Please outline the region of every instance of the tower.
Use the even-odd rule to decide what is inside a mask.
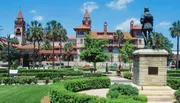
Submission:
[[[18,15],[15,21],[13,22],[15,23],[14,28],[14,34],[17,39],[18,39],[20,45],[23,41],[24,39],[25,41],[25,22],[23,17],[22,14],[21,10],[19,10]]]
[[[104,25],[104,34],[107,35],[107,22],[105,20]]]
[[[82,21],[82,25],[86,26],[91,27],[91,21],[88,10],[86,9],[83,20]]]

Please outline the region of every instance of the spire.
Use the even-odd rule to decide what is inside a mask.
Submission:
[[[19,10],[17,18],[22,19],[23,18],[21,10]]]
[[[90,17],[89,14],[88,10],[86,9],[84,16],[85,18],[89,18]]]

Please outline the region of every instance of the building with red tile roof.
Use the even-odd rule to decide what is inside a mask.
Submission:
[[[103,51],[108,53],[112,55],[111,56],[108,62],[120,64],[121,59],[119,55],[119,50],[123,45],[124,44],[120,44],[121,47],[119,49],[119,45],[118,42],[114,37],[114,33],[117,31],[108,31],[108,24],[105,20],[104,24],[104,28],[103,30],[95,31],[91,30],[92,25],[91,23],[91,19],[88,10],[86,10],[84,16],[82,20],[82,24],[73,28],[75,32],[76,35],[74,36],[68,36],[68,42],[72,42],[73,44],[73,50],[70,54],[70,61],[78,62],[80,61],[82,62],[79,56],[78,55],[83,49],[84,51],[85,34],[83,33],[88,33],[94,38],[103,39],[107,39],[108,41],[107,45],[104,48],[103,46]],[[32,56],[34,48],[34,46],[30,43],[26,45],[21,45],[23,42],[24,39],[25,41],[27,37],[25,33],[25,23],[21,10],[18,13],[18,15],[14,23],[15,23],[14,30],[15,37],[17,37],[19,41],[19,45],[14,46],[17,47],[19,49],[21,54],[22,54],[21,61],[22,64],[28,64],[22,66],[26,66],[29,64],[27,63],[23,63],[29,60],[28,58]],[[133,21],[131,21],[130,24],[130,31],[124,32],[123,31],[124,37],[124,41],[127,41],[125,40],[130,39],[133,44],[135,45],[136,49],[143,48],[144,46],[144,42],[141,31],[142,26],[135,26]],[[59,42],[55,42],[54,50],[56,50],[54,52],[56,60],[58,61],[60,56],[62,56],[62,60],[65,61],[67,61],[66,57],[67,53],[64,50],[64,45],[66,42],[63,43],[60,47]],[[51,50],[41,50],[40,47],[39,49],[37,44],[36,43],[35,50],[36,54],[44,55],[42,56],[46,59],[43,60],[51,60],[46,58],[52,58],[52,55],[53,51]],[[62,52],[60,54],[60,50],[61,48]],[[41,45],[43,44],[42,42]]]

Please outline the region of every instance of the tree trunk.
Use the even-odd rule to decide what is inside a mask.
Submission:
[[[70,55],[68,55],[68,67],[69,67]]]
[[[38,67],[42,66],[41,65],[40,60],[40,54],[38,53],[38,58],[39,66]],[[38,51],[39,53],[40,47],[40,42],[38,40]]]
[[[34,47],[33,54],[33,69],[35,69],[35,39],[33,42]]]
[[[54,37],[53,39],[53,70],[54,68]]]
[[[177,61],[176,65],[177,63],[176,67],[178,70],[179,66],[179,36],[177,36]]]
[[[61,57],[63,55],[61,54],[62,51],[61,51],[61,40],[60,40],[60,57],[59,57],[59,61],[60,61],[60,68],[61,68],[61,59],[62,57]],[[60,38],[61,39],[61,38]]]
[[[92,63],[94,64],[94,68],[96,71],[96,62]]]

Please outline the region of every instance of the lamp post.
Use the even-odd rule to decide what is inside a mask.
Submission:
[[[8,72],[10,69],[10,57],[9,53],[10,55],[10,51],[9,48],[10,50],[10,45],[9,45],[11,41],[10,39],[10,35],[7,36],[8,48]]]

